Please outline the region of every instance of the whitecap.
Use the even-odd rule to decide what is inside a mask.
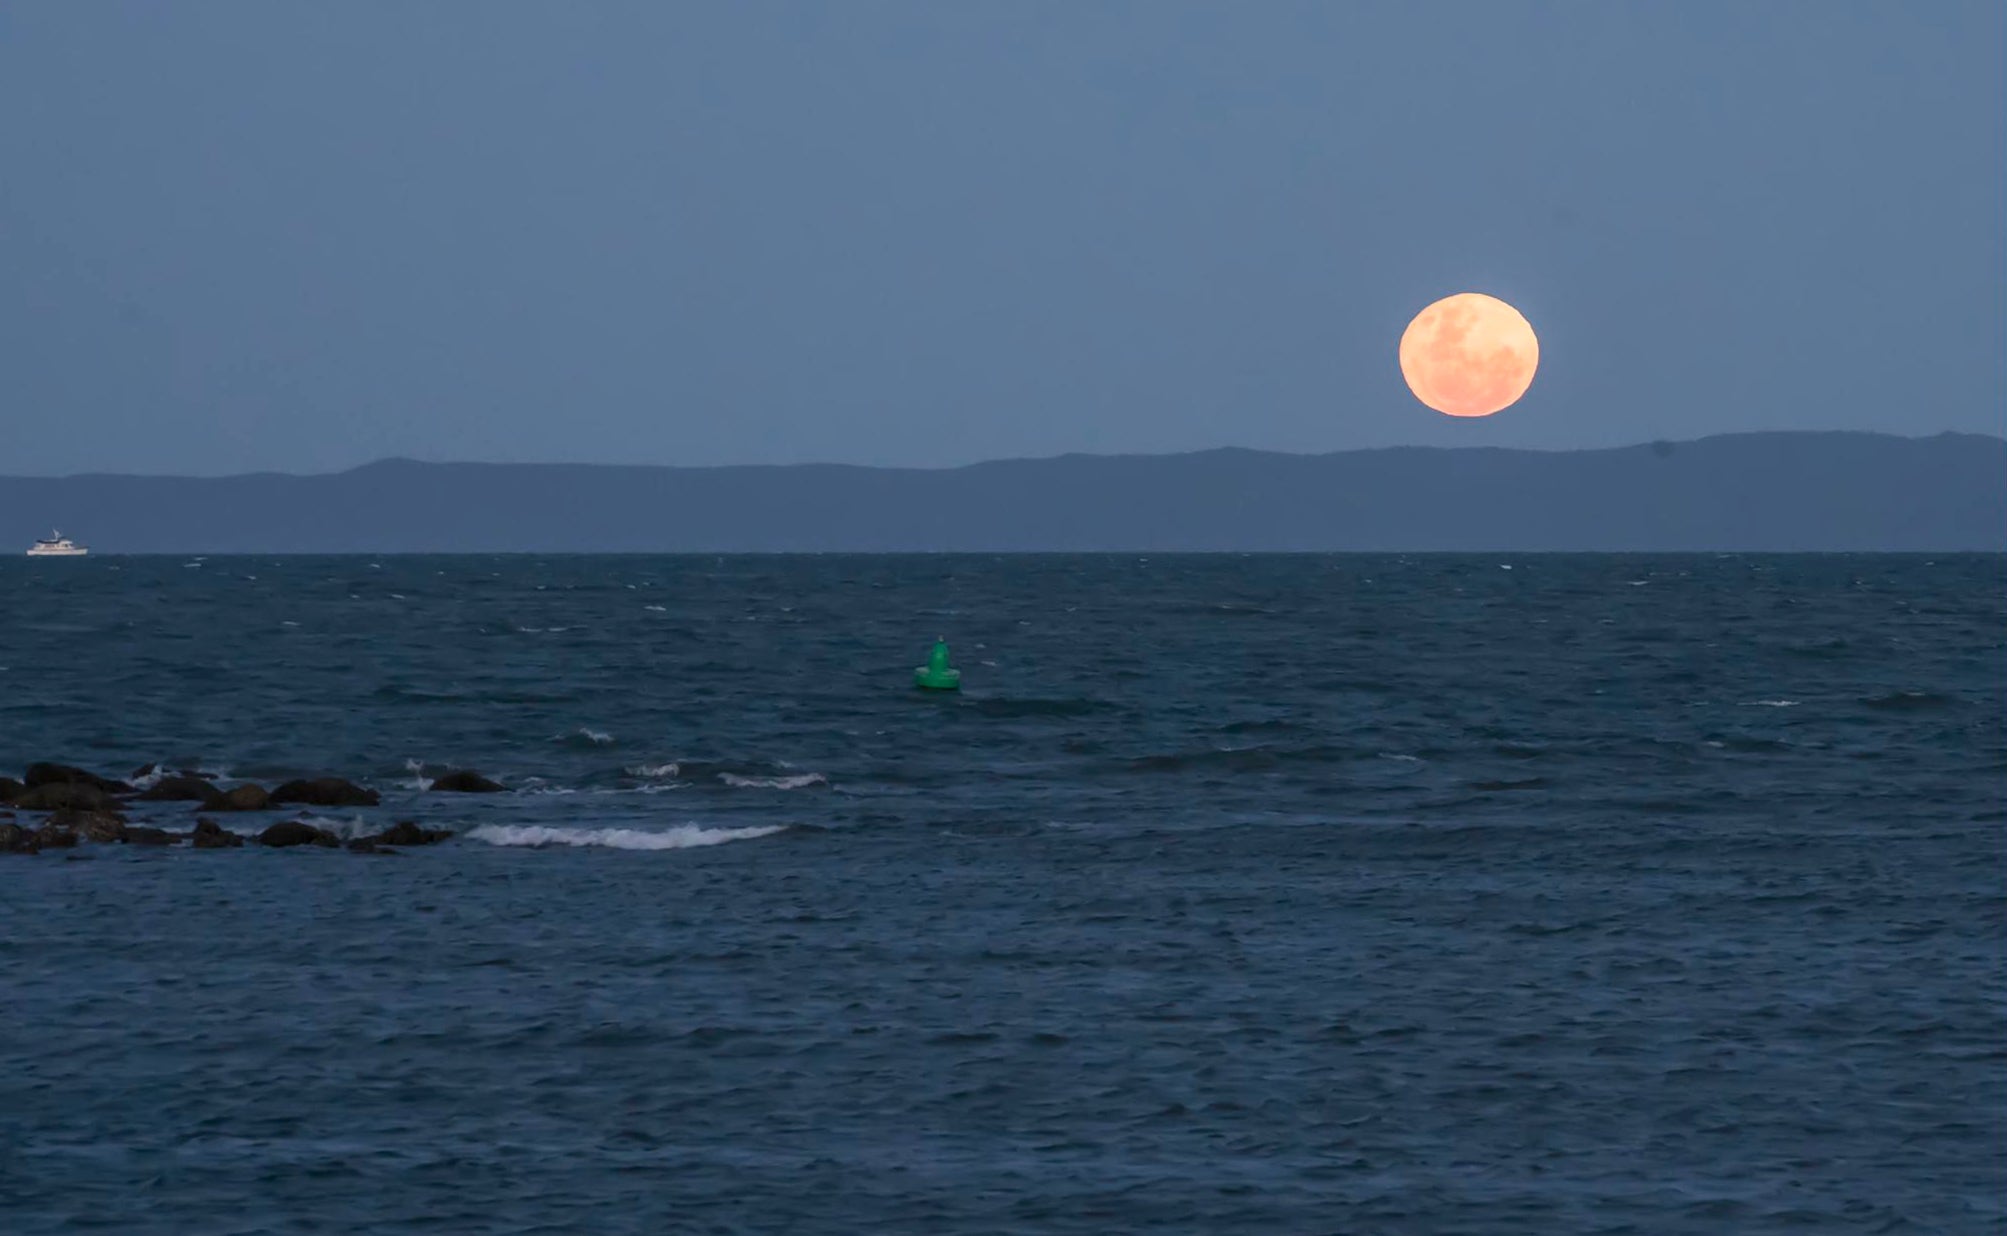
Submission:
[[[629,767],[624,770],[629,776],[648,778],[674,778],[680,774],[680,766],[676,761],[653,765],[645,764]]]
[[[660,830],[617,829],[573,829],[539,826],[484,825],[467,833],[468,839],[498,846],[531,847],[563,846],[594,847],[634,850],[664,850],[714,845],[737,840],[757,838],[784,831],[784,825],[737,828],[705,828],[692,825]]]
[[[789,790],[827,783],[827,779],[823,774],[814,772],[794,775],[767,777],[751,777],[722,772],[718,776],[725,785],[737,788],[759,788]]]
[[[643,607],[645,611],[660,612],[667,612],[667,607],[665,606],[651,604]]]
[[[1377,753],[1379,758],[1400,762],[1420,763],[1424,761],[1419,757],[1406,754],[1381,752]]]
[[[305,823],[328,832],[344,840],[373,835],[381,831],[381,826],[373,824],[358,815],[348,819],[305,814],[294,817]],[[250,825],[235,830],[254,836],[263,831],[263,825]]]
[[[1784,699],[1776,699],[1772,700],[1762,700],[1746,702],[1738,706],[1790,707],[1799,705],[1799,701]]]
[[[413,758],[405,761],[405,769],[412,774],[412,780],[408,784],[415,790],[421,792],[430,791],[434,780],[423,776],[423,761]]]

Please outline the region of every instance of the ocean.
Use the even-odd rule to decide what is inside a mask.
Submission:
[[[2007,565],[2000,556],[1494,556],[121,557],[0,562],[0,773],[51,759],[126,778],[148,764],[261,783],[333,773],[379,790],[379,808],[312,808],[310,822],[351,837],[407,817],[456,837],[387,857],[326,848],[202,850],[106,844],[0,858],[0,1230],[177,1232],[1228,1233],[1999,1233],[2007,1223]],[[948,639],[966,689],[928,696],[910,685],[934,638]],[[432,778],[470,767],[504,783],[499,794],[428,793]],[[133,823],[192,824],[190,803],[132,803]],[[253,833],[295,810],[214,816]]]

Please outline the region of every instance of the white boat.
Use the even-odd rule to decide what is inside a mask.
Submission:
[[[26,551],[28,556],[82,556],[88,553],[87,548],[76,544],[58,532],[53,532],[50,538],[38,539],[33,546]]]

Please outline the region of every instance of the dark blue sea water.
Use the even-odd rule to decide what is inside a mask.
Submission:
[[[2007,1182],[2007,600],[2000,557],[94,558],[0,563],[0,772],[53,758],[121,775],[155,760],[257,781],[338,772],[383,790],[383,807],[315,816],[346,832],[412,816],[461,835],[390,859],[322,849],[200,851],[105,845],[0,858],[0,1224],[4,1232],[1431,1233],[2002,1232]],[[916,695],[909,676],[936,634],[951,640],[968,689],[957,698]],[[423,778],[470,765],[507,783],[501,796],[424,794]],[[187,823],[185,803],[136,806],[135,817]]]

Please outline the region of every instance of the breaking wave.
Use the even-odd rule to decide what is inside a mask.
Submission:
[[[764,826],[737,828],[705,828],[692,825],[660,830],[619,829],[574,829],[540,826],[483,825],[470,831],[466,838],[497,846],[528,847],[570,846],[641,850],[664,850],[707,846],[761,837],[784,831],[786,826]]]
[[[773,776],[743,776],[721,771],[718,775],[723,784],[736,788],[760,788],[789,790],[827,784],[827,779],[823,774],[813,772],[795,775]]]

